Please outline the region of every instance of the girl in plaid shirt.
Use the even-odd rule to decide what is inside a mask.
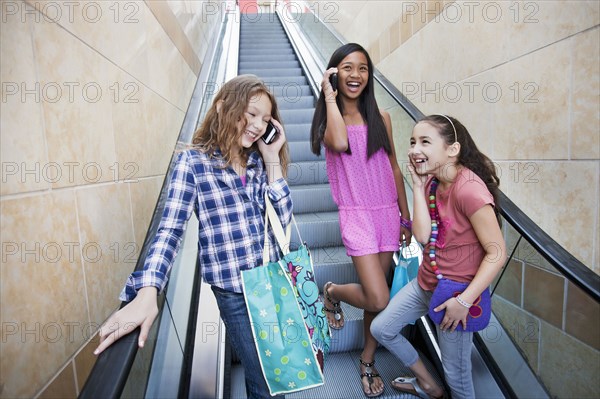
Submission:
[[[198,243],[198,256],[203,279],[212,286],[230,341],[236,343],[235,348],[245,370],[247,394],[249,398],[269,397],[269,391],[263,377],[242,292],[241,271],[261,266],[265,229],[264,223],[265,205],[264,195],[268,195],[284,227],[291,222],[292,202],[288,185],[284,178],[288,162],[288,152],[286,140],[275,99],[263,82],[253,75],[241,75],[227,82],[218,93],[201,127],[194,135],[191,148],[178,155],[169,185],[169,193],[158,230],[146,258],[143,270],[135,272],[129,277],[120,299],[131,302],[111,316],[100,330],[100,344],[94,354],[99,354],[117,339],[132,331],[131,325],[141,326],[138,347],[143,347],[150,328],[158,313],[157,296],[164,288],[189,218],[194,212],[199,220]],[[260,139],[265,133],[269,121],[277,128],[278,134],[272,143],[267,145]],[[271,231],[271,260],[278,259],[278,251]]]

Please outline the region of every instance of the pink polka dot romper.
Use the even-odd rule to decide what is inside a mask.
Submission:
[[[398,250],[400,237],[400,216],[396,186],[389,158],[386,152],[381,149],[367,160],[367,125],[349,125],[347,127],[349,146],[351,154],[334,152],[326,148],[327,173],[333,198],[338,206],[340,227],[343,242],[349,256],[358,256]]]

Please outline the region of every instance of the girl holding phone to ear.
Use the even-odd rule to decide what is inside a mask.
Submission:
[[[375,366],[375,353],[377,342],[370,333],[370,324],[377,314],[387,306],[389,299],[388,274],[392,264],[393,253],[398,250],[402,239],[411,242],[410,217],[402,173],[398,165],[393,143],[391,119],[388,113],[378,108],[374,93],[373,64],[366,50],[358,44],[350,43],[339,48],[333,53],[321,83],[322,91],[316,107],[311,129],[311,139],[312,151],[318,156],[324,144],[328,176],[333,198],[338,206],[341,234],[347,253],[351,257],[359,278],[360,284],[335,284],[328,281],[323,288],[324,302],[330,328],[339,329],[345,324],[340,300],[364,310],[364,326],[365,344],[359,360],[361,381],[364,394],[370,398],[383,394],[384,384]],[[337,84],[337,91],[332,86],[332,81]]]
[[[288,161],[288,153],[285,135],[275,99],[263,82],[253,75],[241,75],[225,83],[215,98],[200,128],[194,135],[191,148],[179,153],[169,185],[168,196],[157,233],[147,255],[143,270],[134,272],[127,281],[120,298],[129,303],[110,317],[99,330],[100,344],[94,353],[99,354],[115,341],[140,326],[139,347],[143,347],[150,328],[157,315],[157,294],[163,290],[180,245],[187,221],[194,212],[198,218],[198,258],[203,280],[212,286],[229,339],[238,355],[245,370],[247,398],[269,398],[269,390],[263,376],[243,293],[241,271],[262,266],[265,234],[269,234],[271,245],[271,261],[277,260],[279,256],[275,238],[264,226],[265,194],[269,197],[284,227],[290,223],[292,215],[292,201],[288,185],[284,177]],[[260,140],[270,122],[278,128],[278,134],[270,146]]]

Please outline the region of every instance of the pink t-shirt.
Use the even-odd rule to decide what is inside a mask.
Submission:
[[[463,167],[456,179],[449,189],[443,192],[438,188],[436,195],[436,202],[440,218],[438,244],[436,251],[436,259],[438,268],[445,278],[460,282],[470,282],[474,277],[483,259],[485,253],[468,218],[484,206],[488,204],[494,206],[493,197],[482,180],[473,171]],[[418,274],[419,285],[425,290],[430,291],[434,290],[437,285],[437,280],[430,265],[429,250],[430,245],[428,242],[423,251],[423,261]],[[425,187],[425,193],[428,198],[432,178],[430,178]]]

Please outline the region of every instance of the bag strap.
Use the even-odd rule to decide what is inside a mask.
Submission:
[[[278,216],[267,194],[265,192],[265,203],[266,207],[265,218],[265,235],[263,253],[263,264],[267,264],[270,259],[269,252],[270,254],[270,246],[268,236],[269,223],[273,230],[277,242],[284,255],[288,255],[289,251],[291,239],[291,225],[288,225],[285,232],[282,226]],[[299,237],[301,239],[300,233],[293,214],[292,215],[292,222],[295,227]]]

